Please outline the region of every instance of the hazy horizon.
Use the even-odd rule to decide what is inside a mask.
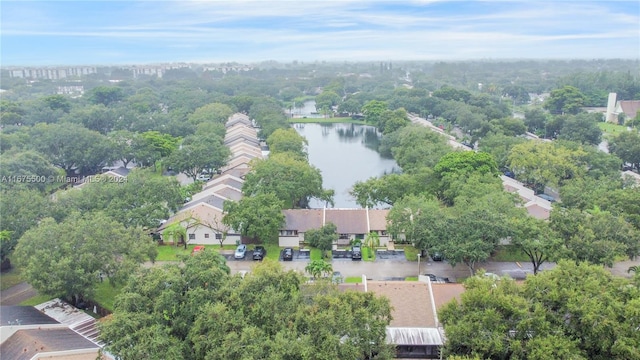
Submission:
[[[128,65],[162,63],[257,63],[268,61],[287,63],[294,61],[314,62],[411,61],[459,61],[482,60],[492,61],[598,59],[640,59],[640,3],[636,1],[529,1],[410,1],[401,3],[385,1],[215,1],[3,1],[0,30],[2,66]]]

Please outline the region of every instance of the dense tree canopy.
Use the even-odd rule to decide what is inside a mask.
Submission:
[[[329,285],[305,285],[303,276],[293,271],[284,272],[278,264],[265,261],[244,277],[228,275],[228,269],[218,254],[206,251],[188,258],[183,266],[173,265],[145,270],[133,277],[117,299],[114,314],[101,325],[101,339],[107,344],[106,350],[123,358],[228,359],[341,359],[392,358],[392,348],[385,343],[386,328],[391,318],[391,309],[387,299],[377,297],[371,292],[340,291]]]
[[[544,105],[545,109],[549,110],[553,114],[575,114],[579,112],[581,107],[585,106],[586,97],[580,91],[580,90],[572,86],[564,86],[564,87],[552,90],[549,98],[545,100]]]
[[[224,206],[224,215],[222,222],[244,236],[260,240],[263,242],[277,242],[278,233],[285,221],[282,211],[283,207],[283,202],[271,193],[260,193],[252,196],[245,196],[238,201],[225,201]]]
[[[127,228],[100,212],[87,213],[83,216],[75,211],[59,224],[52,218],[45,218],[35,227],[25,232],[20,239],[14,253],[16,259],[23,269],[26,280],[40,292],[51,296],[72,299],[76,303],[80,300],[92,295],[96,285],[103,275],[114,283],[123,282],[143,261],[155,259],[157,251],[149,236],[140,229]]]
[[[228,147],[224,145],[223,139],[215,135],[210,136],[194,135],[184,139],[182,145],[167,158],[166,165],[171,167],[176,171],[183,173],[190,177],[195,181],[203,170],[214,169],[218,169],[226,165],[231,153]]]
[[[500,359],[513,358],[542,360],[555,358],[580,359],[636,359],[640,357],[640,335],[637,330],[640,304],[640,284],[632,284],[626,279],[615,277],[599,266],[566,262],[560,262],[556,268],[528,278],[521,286],[512,280],[478,276],[468,279],[465,283],[466,290],[460,302],[453,301],[438,312],[448,337],[444,350],[446,355],[462,355],[487,359]]]
[[[267,138],[266,142],[269,147],[270,154],[284,153],[288,153],[302,159],[306,160],[308,156],[306,148],[308,144],[307,139],[298,134],[297,131],[292,128],[288,128],[284,129],[280,129],[276,130]]]
[[[310,199],[314,198],[331,202],[333,192],[322,189],[322,178],[319,170],[306,162],[288,153],[274,154],[266,159],[256,159],[252,161],[252,170],[246,176],[242,191],[245,196],[272,193],[282,202],[286,208],[292,208],[307,207]]]

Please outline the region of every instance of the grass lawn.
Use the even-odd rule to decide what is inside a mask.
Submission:
[[[190,255],[192,250],[196,245],[187,245],[187,249],[185,250],[183,245],[179,246],[171,245],[158,245],[158,255],[155,261],[178,261],[180,255]]]
[[[370,248],[366,246],[362,247],[362,260],[367,261],[375,261],[376,257],[375,255],[375,251]]]
[[[266,254],[266,259],[270,259],[276,261],[276,262],[279,260],[281,248],[276,244],[263,244],[261,245],[265,247],[267,253]],[[251,246],[250,249],[254,249],[254,246]]]
[[[10,270],[0,273],[0,290],[4,290],[16,285],[24,281],[22,277],[19,269],[13,266]]]
[[[598,124],[599,128],[603,131],[603,135],[606,137],[613,136],[619,134],[619,133],[628,131],[626,127],[621,125],[614,124],[606,122],[599,122]]]
[[[112,286],[107,278],[104,282],[100,283],[96,286],[95,294],[93,300],[101,306],[109,311],[113,311],[115,298],[120,292],[123,286]]]
[[[406,276],[405,281],[418,281],[418,277],[407,277]]]
[[[311,247],[310,254],[310,259],[313,260],[323,260],[322,251],[319,249]]]
[[[362,283],[362,277],[346,277],[344,282],[347,283]]]
[[[516,246],[512,245],[503,245],[498,247],[497,251],[490,257],[489,261],[504,262],[526,262],[531,261],[526,254]]]
[[[417,261],[418,257],[417,256],[420,252],[420,251],[411,245],[397,244],[395,245],[396,249],[404,249],[405,257],[408,261]]]
[[[331,118],[295,118],[289,119],[289,123],[349,123],[365,125],[367,123],[362,120],[355,120],[350,117],[335,117]]]
[[[24,306],[33,306],[49,301],[53,299],[53,297],[46,295],[41,295],[39,294],[26,300],[20,303],[19,305]]]

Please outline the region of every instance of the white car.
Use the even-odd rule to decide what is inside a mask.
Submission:
[[[246,245],[242,244],[238,246],[235,252],[234,257],[236,259],[244,259],[246,255],[246,251],[247,249]]]
[[[209,181],[211,179],[211,175],[207,174],[199,174],[197,178],[198,181]]]

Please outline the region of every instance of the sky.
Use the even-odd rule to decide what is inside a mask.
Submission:
[[[174,62],[218,63],[223,62],[255,63],[270,60],[282,62],[303,61],[459,60],[526,59],[565,59],[640,58],[640,1],[536,0],[441,1],[435,0],[360,1],[354,0],[330,1],[316,0],[280,1],[56,1],[0,0],[0,65],[7,66],[99,65]]]

